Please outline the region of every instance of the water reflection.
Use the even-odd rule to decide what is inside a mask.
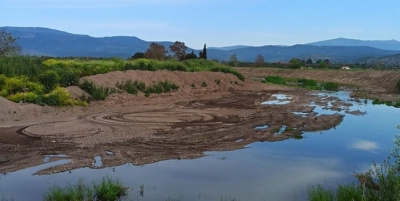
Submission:
[[[356,140],[355,142],[350,145],[350,146],[352,149],[356,149],[360,150],[373,152],[377,150],[379,148],[378,143],[372,141],[364,140]]]
[[[41,200],[41,196],[52,184],[65,185],[76,182],[82,177],[89,183],[93,180],[100,180],[104,175],[120,179],[121,183],[133,189],[129,192],[130,200],[164,200],[168,198],[186,200],[218,200],[222,197],[234,198],[244,200],[305,200],[307,185],[320,183],[332,187],[339,183],[348,182],[357,182],[353,176],[353,172],[363,172],[369,169],[373,160],[380,162],[389,154],[394,136],[400,132],[393,126],[399,123],[400,109],[379,105],[372,105],[370,101],[360,101],[349,108],[353,111],[357,110],[369,112],[363,116],[344,113],[345,117],[343,122],[334,129],[302,134],[306,139],[300,140],[293,139],[277,142],[259,142],[248,145],[246,149],[226,152],[207,152],[205,157],[193,160],[169,160],[141,166],[135,166],[131,164],[101,169],[82,168],[67,172],[43,176],[33,175],[39,170],[54,165],[70,162],[64,159],[39,166],[0,176],[0,192],[7,196],[11,191],[15,200]],[[343,101],[352,102],[346,93],[334,93]]]

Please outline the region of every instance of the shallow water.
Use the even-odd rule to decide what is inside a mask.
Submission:
[[[350,109],[368,112],[364,115],[356,116],[340,111],[345,117],[343,122],[331,130],[305,133],[303,139],[299,140],[294,139],[278,142],[259,142],[248,145],[246,149],[224,152],[206,152],[207,156],[199,159],[189,160],[169,160],[141,166],[136,166],[128,164],[113,168],[97,169],[84,168],[58,174],[42,176],[32,174],[46,166],[63,163],[68,160],[62,160],[0,176],[0,192],[6,197],[12,194],[13,200],[41,200],[43,194],[52,184],[64,185],[76,183],[80,178],[84,178],[88,183],[106,176],[119,179],[123,184],[132,188],[129,194],[129,200],[165,200],[169,198],[185,200],[221,200],[221,198],[234,198],[244,200],[306,200],[306,191],[308,184],[320,184],[331,186],[345,182],[357,182],[353,176],[354,172],[362,172],[368,170],[371,166],[371,161],[375,160],[379,163],[389,154],[395,134],[400,134],[395,125],[400,123],[400,109],[379,105],[374,105],[368,100],[366,105],[363,101],[354,104]],[[344,101],[350,101],[347,92],[333,93]],[[338,112],[316,107],[314,111],[320,114]],[[143,196],[138,192],[143,184]],[[101,164],[101,158],[97,158],[97,165]]]

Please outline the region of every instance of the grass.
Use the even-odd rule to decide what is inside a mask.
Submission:
[[[335,82],[324,82],[320,83],[316,81],[311,79],[299,78],[283,78],[279,76],[268,76],[261,82],[265,83],[269,83],[281,85],[291,86],[303,88],[313,90],[322,90],[324,89],[330,91],[335,91],[339,90],[339,84]]]
[[[79,180],[76,185],[71,185],[69,184],[63,188],[59,186],[53,186],[45,193],[44,198],[45,201],[82,201],[86,200],[109,201],[114,201],[118,200],[126,194],[124,189],[120,183],[116,180],[114,180],[108,177],[104,177],[100,183],[94,183],[92,187],[84,183],[83,180]]]
[[[164,61],[151,60],[147,59],[125,60],[117,58],[98,59],[76,58],[63,59],[59,58],[22,56],[0,57],[0,96],[4,97],[15,102],[28,102],[42,105],[50,103],[52,105],[59,103],[64,103],[57,106],[72,105],[85,105],[92,100],[104,100],[109,93],[113,93],[112,89],[108,88],[96,87],[91,83],[84,81],[80,82],[80,78],[87,76],[106,73],[114,71],[139,70],[153,71],[162,70],[193,72],[207,71],[214,72],[221,72],[235,75],[240,80],[244,81],[244,76],[234,69],[226,65],[214,61],[210,61],[202,59],[195,59],[185,60],[181,62],[172,60]],[[92,96],[91,99],[75,101],[71,99],[67,101],[54,101],[46,102],[46,95],[51,93],[58,87],[65,87],[78,85]],[[141,91],[145,91],[145,86],[138,85],[133,88],[133,83],[126,83],[122,88],[129,93],[134,94],[138,92],[134,89]],[[150,86],[155,93],[159,92],[160,86]],[[218,85],[221,80],[214,80]],[[176,87],[172,85],[167,87]],[[166,91],[169,91],[163,86]]]
[[[396,108],[400,108],[400,101],[386,101],[378,99],[374,99],[372,103],[372,104],[377,105],[379,105],[383,104],[388,106],[392,106]]]

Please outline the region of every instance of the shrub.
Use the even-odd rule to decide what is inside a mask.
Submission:
[[[25,86],[26,79],[22,77],[21,78],[13,77],[12,78],[6,79],[5,82],[3,89],[4,90],[5,90],[7,95],[14,94],[19,92],[23,92],[23,88],[24,89],[26,85]]]
[[[396,90],[399,94],[400,93],[400,78],[396,85]]]
[[[327,90],[331,91],[335,91],[339,90],[339,84],[334,82],[327,82],[323,84],[323,87]]]
[[[58,73],[60,79],[59,82],[61,87],[65,87],[77,85],[79,80],[79,75],[78,73],[71,70],[59,70]]]
[[[39,75],[39,79],[40,83],[44,85],[45,88],[48,92],[52,90],[59,84],[60,80],[60,78],[57,72],[51,70]]]
[[[286,82],[282,77],[278,76],[268,76],[265,78],[265,82],[267,82],[277,84],[286,84]]]
[[[5,75],[1,74],[0,75],[0,89],[3,88],[4,84],[5,86],[6,79],[7,79]]]
[[[70,97],[70,95],[66,89],[65,88],[57,87],[51,92],[43,96],[43,102],[48,105],[53,106],[62,106],[73,105],[74,103]]]
[[[33,92],[30,92],[26,93],[17,93],[8,97],[8,99],[14,102],[23,102],[34,103],[36,104],[40,102],[40,96],[37,94]]]
[[[97,87],[91,82],[87,80],[84,80],[79,86],[81,89],[85,91],[91,95],[93,100],[105,100],[109,93],[110,93],[110,89],[105,87]]]
[[[298,85],[299,85],[305,88],[315,88],[319,85],[318,84],[315,80],[302,78],[300,79],[298,79]]]
[[[201,85],[203,87],[207,87],[207,84],[204,80]]]
[[[169,81],[165,81],[163,82],[159,82],[156,84],[147,88],[146,89],[144,92],[147,98],[151,93],[157,93],[157,94],[170,92],[171,90],[175,90],[179,89],[179,85],[178,87],[176,84],[168,82]]]

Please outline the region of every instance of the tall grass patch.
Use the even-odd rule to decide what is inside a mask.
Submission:
[[[117,201],[122,197],[126,195],[126,193],[123,187],[118,180],[114,180],[108,177],[104,177],[101,181],[97,183],[93,183],[93,186],[86,184],[81,178],[76,185],[72,185],[68,184],[67,186],[63,187],[57,186],[55,185],[49,188],[47,192],[45,193],[44,198],[45,201],[82,201],[86,200],[109,201]]]

